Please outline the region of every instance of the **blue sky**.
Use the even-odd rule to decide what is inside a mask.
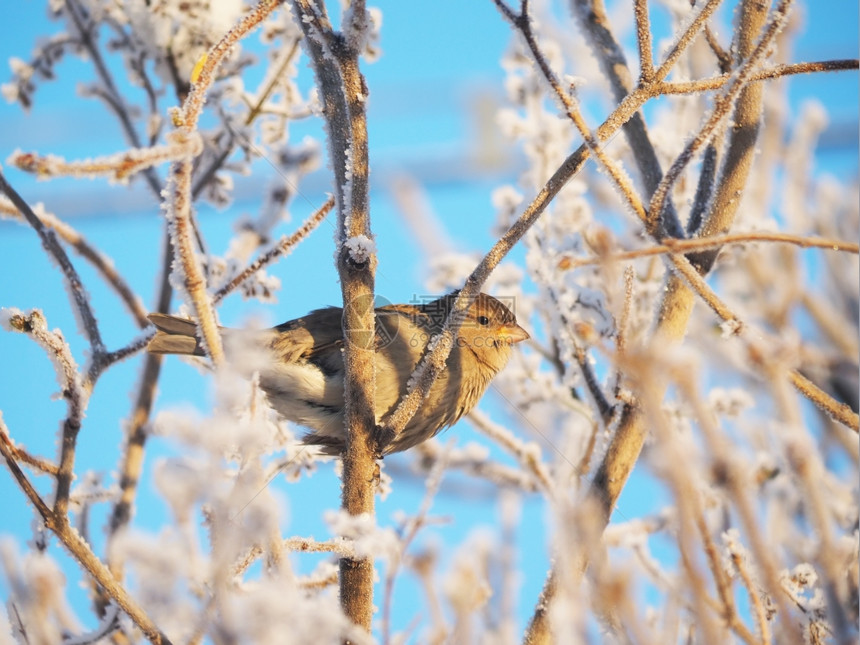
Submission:
[[[498,60],[509,45],[509,30],[489,0],[465,3],[448,0],[424,4],[390,1],[376,3],[383,11],[382,59],[364,68],[371,91],[369,114],[373,192],[372,214],[379,252],[377,291],[394,303],[424,292],[427,261],[385,188],[398,173],[411,174],[426,186],[431,204],[457,249],[478,253],[489,249],[494,215],[489,195],[499,184],[515,181],[518,158],[514,155],[499,173],[478,173],[462,161],[476,155],[483,112],[476,108],[482,100],[501,101],[504,75]],[[47,209],[67,219],[110,256],[148,304],[153,298],[161,232],[158,205],[140,186],[130,190],[99,180],[39,182],[3,164],[8,180],[31,202],[44,201]],[[97,103],[75,95],[75,85],[90,78],[88,65],[72,60],[62,63],[58,82],[40,84],[32,113],[24,114],[17,105],[0,105],[0,161],[17,148],[78,158],[115,152],[126,146],[117,125]],[[53,398],[56,382],[44,353],[25,337],[0,332],[0,408],[14,438],[39,455],[55,456],[64,403]],[[62,327],[81,364],[86,360],[57,270],[45,257],[32,230],[0,221],[0,307],[43,308],[51,327]],[[223,319],[233,325],[260,311],[273,324],[341,299],[332,260],[332,225],[330,221],[273,271],[285,284],[277,305],[265,310],[234,295],[224,304]],[[817,166],[847,180],[857,175],[857,80],[818,76],[790,80],[791,109],[814,97],[829,106],[832,124]],[[113,367],[104,377],[91,401],[79,450],[79,464],[112,476],[122,442],[117,420],[127,416],[140,358]],[[806,28],[790,58],[797,61],[857,56],[858,5],[855,0],[823,3],[810,1],[804,8]],[[430,532],[445,543],[458,543],[478,525],[498,525],[498,507],[484,495],[483,485],[461,477],[439,497],[432,513],[448,517],[446,528]],[[517,619],[522,627],[542,585],[548,561],[543,505],[527,497],[520,526],[518,563],[523,573]],[[295,495],[289,486],[280,486],[290,519],[284,533],[308,532],[326,538],[318,508],[336,506],[338,480],[325,468]],[[43,4],[31,0],[4,7],[0,60],[15,56],[27,59],[37,36],[53,33],[58,27],[45,19]],[[229,223],[240,212],[253,213],[259,206],[258,196],[274,179],[274,169],[257,163],[254,176],[241,182],[236,201],[225,213],[204,207],[200,214],[213,252],[223,252],[230,234]],[[157,409],[188,404],[205,410],[211,397],[204,378],[180,360],[167,360]],[[0,534],[12,534],[22,543],[29,539],[30,511],[8,472],[0,472],[0,496],[4,501]],[[133,327],[110,294],[93,286],[90,291],[109,346],[115,348],[133,335]],[[413,512],[424,492],[415,478],[404,478],[378,510],[383,524],[399,509]],[[324,168],[302,188],[286,232],[324,201],[328,187]],[[170,516],[147,479],[135,525],[156,528]],[[643,501],[633,493],[620,504],[622,520],[660,507],[661,495]],[[179,448],[167,442],[154,440],[148,461]],[[93,541],[101,552],[103,510],[94,515]],[[462,424],[442,440],[475,438]],[[84,262],[76,261],[87,285],[96,284],[93,274]],[[507,411],[497,400],[489,407],[502,420]],[[398,584],[414,595],[416,591],[406,578]],[[412,616],[404,611],[397,626],[403,628]],[[72,585],[77,578],[74,567],[66,563]],[[299,560],[302,571],[311,569],[310,560]],[[319,135],[319,126],[311,124],[306,132]],[[86,604],[75,605],[86,616]]]

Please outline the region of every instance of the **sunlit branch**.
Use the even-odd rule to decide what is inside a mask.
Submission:
[[[316,211],[290,236],[284,236],[271,248],[213,294],[213,305],[217,303],[260,270],[278,258],[285,256],[293,250],[295,246],[311,233],[328,214],[334,206],[334,198],[330,197],[323,206]]]
[[[807,62],[777,65],[773,67],[762,69],[751,74],[747,82],[756,82],[777,79],[799,74],[853,70],[860,68],[860,59],[842,59],[816,62]],[[728,72],[720,76],[709,79],[685,82],[663,82],[658,86],[659,94],[690,94],[723,88],[734,76]]]
[[[756,231],[747,233],[734,233],[706,238],[682,239],[666,238],[663,244],[646,248],[585,258],[563,257],[559,263],[559,268],[566,270],[589,266],[598,266],[605,263],[622,262],[649,257],[703,250],[714,249],[729,245],[755,243],[771,243],[788,244],[804,248],[817,248],[855,254],[860,253],[860,246],[856,243],[817,237],[775,232]]]
[[[37,175],[41,179],[69,176],[76,178],[92,178],[105,176],[119,182],[125,181],[133,175],[146,169],[188,156],[198,156],[203,148],[199,135],[188,136],[180,132],[172,132],[167,137],[168,143],[164,145],[126,150],[116,154],[83,161],[66,161],[54,155],[39,156],[34,153],[15,153],[8,162],[21,170]]]

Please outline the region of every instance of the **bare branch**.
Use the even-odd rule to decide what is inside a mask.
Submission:
[[[276,9],[279,4],[278,0],[262,0],[249,12],[210,49],[199,64],[196,77],[192,79],[192,88],[184,102],[180,112],[174,114],[177,127],[181,127],[190,132],[196,129],[197,123],[205,101],[205,96],[215,79],[217,71],[236,43],[253,31],[270,14]]]
[[[10,200],[39,236],[46,251],[58,264],[66,281],[73,307],[89,340],[94,359],[104,352],[104,346],[96,319],[91,308],[90,303],[82,282],[76,270],[62,247],[57,240],[54,232],[45,226],[19,194],[8,184],[4,175],[0,171],[0,189]]]
[[[81,233],[68,224],[51,213],[33,211],[46,227],[56,232],[62,239],[73,247],[79,254],[90,262],[102,276],[107,284],[115,291],[141,328],[145,327],[149,324],[146,315],[146,311],[126,281],[118,272],[110,259],[93,246],[89,242]],[[23,221],[23,216],[13,204],[0,199],[0,214],[6,214]]]
[[[2,453],[6,461],[8,467],[14,478],[36,510],[43,518],[50,516],[52,512],[25,474],[17,464],[18,452],[11,440],[8,429],[1,415],[0,418],[0,453]]]
[[[705,28],[711,16],[718,7],[722,0],[708,0],[690,22],[688,26],[673,44],[669,50],[663,62],[654,74],[654,81],[659,82],[666,78],[680,57],[693,41],[701,30]]]
[[[68,162],[54,155],[40,157],[34,153],[19,152],[12,155],[8,162],[23,171],[35,174],[41,179],[69,176],[76,178],[94,178],[104,176],[118,182],[124,182],[137,173],[161,164],[180,159],[186,156],[197,156],[202,152],[203,146],[199,136],[186,137],[182,133],[174,132],[167,135],[168,144],[146,148],[134,148],[112,155],[81,161]]]
[[[807,378],[794,369],[788,372],[789,381],[798,391],[832,419],[848,427],[856,433],[860,433],[860,418],[851,408],[848,404],[838,402],[831,396],[819,388]]]
[[[191,201],[193,197],[191,180],[192,170],[191,158],[196,154],[192,153],[172,165],[170,176],[171,202],[167,212],[176,249],[178,262],[181,267],[186,291],[197,318],[201,341],[207,353],[216,365],[224,363],[224,353],[213,310],[213,303],[206,292],[206,280],[193,247],[194,228],[192,224]],[[262,22],[279,4],[274,0],[263,0],[209,50],[199,67],[191,89],[181,109],[174,112],[174,121],[179,129],[177,136],[190,137],[194,135],[207,92],[215,78],[217,70],[234,45]]]
[[[666,203],[669,190],[695,155],[710,139],[719,125],[732,109],[736,99],[745,104],[760,99],[760,93],[747,84],[755,68],[768,52],[772,41],[785,24],[791,0],[782,0],[775,11],[774,18],[764,31],[754,49],[750,40],[748,48],[738,54],[741,62],[737,71],[721,96],[716,100],[710,116],[705,124],[677,158],[653,194],[648,210],[648,230],[652,233],[656,231]],[[758,120],[761,107],[757,109],[735,109],[737,123],[738,114]],[[738,163],[749,164],[751,160],[752,144],[743,146],[743,161],[727,162],[731,167]],[[719,212],[732,218],[738,203],[728,212],[716,205],[718,199],[721,206],[725,198],[716,198],[711,213]],[[755,131],[750,133],[749,128],[742,129],[736,124],[733,131],[747,138],[752,134],[751,141],[755,140],[758,125],[756,120]],[[725,196],[736,195],[737,186],[727,187],[723,181],[721,187]],[[723,232],[729,229],[722,224],[716,228],[709,228],[702,235]],[[730,145],[730,149],[740,152],[738,143]],[[745,172],[737,177],[743,183],[747,177]],[[737,99],[742,92],[750,99]],[[706,223],[705,227],[714,227],[714,221]],[[757,31],[752,38],[758,37]],[[759,13],[767,13],[762,9]],[[757,99],[752,95],[756,92]]]
[[[272,247],[212,295],[213,304],[216,304],[257,272],[278,258],[288,254],[323,221],[334,206],[334,198],[329,198],[324,205],[307,218],[303,224],[290,236],[284,236]]]
[[[721,248],[727,245],[755,243],[768,243],[790,244],[804,248],[817,248],[855,254],[860,253],[860,246],[856,243],[817,237],[775,232],[756,231],[745,233],[733,233],[711,237],[679,240],[670,238],[665,239],[662,244],[646,248],[610,254],[605,256],[596,256],[578,259],[565,256],[560,260],[559,267],[566,270],[587,266],[601,265],[607,262],[621,262],[655,256]]]
[[[855,70],[860,68],[860,61],[856,59],[841,59],[815,62],[787,64],[782,64],[759,70],[750,75],[748,83],[778,79],[793,75],[810,73]],[[659,85],[659,94],[687,94],[719,89],[725,86],[732,78],[731,73],[724,73],[723,75],[709,79],[685,82],[665,82]]]
[[[745,2],[744,6],[750,14],[747,20],[740,20],[741,40],[744,44],[752,42],[764,28],[764,34],[755,49],[741,47],[739,55],[744,62],[735,80],[736,84],[721,97],[709,121],[700,133],[681,155],[663,179],[652,197],[648,217],[648,231],[653,235],[659,228],[667,198],[668,190],[697,149],[710,137],[717,125],[733,105],[734,98],[743,90],[746,78],[766,52],[770,43],[783,22],[789,3],[785,0],[780,6],[773,21],[765,28],[765,13],[756,2]],[[646,434],[646,426],[642,411],[639,407],[627,404],[623,409],[616,433],[593,480],[589,493],[603,511],[603,527],[608,522],[612,508],[638,459]],[[664,293],[652,342],[656,346],[675,345],[683,339],[694,302],[694,295],[679,276],[670,274]],[[543,643],[549,640],[549,630],[547,608],[557,592],[557,582],[552,574],[546,583],[526,637],[528,643]],[[655,73],[655,80],[662,80],[670,67],[690,41],[684,35]],[[649,395],[654,400],[662,400],[667,384],[658,382],[650,384]],[[715,8],[717,2],[709,3],[692,23],[700,25],[708,7]],[[761,107],[745,106],[746,113],[757,120]],[[735,177],[742,183],[746,178],[745,172],[738,172]],[[685,258],[675,263],[680,268],[687,268]],[[587,562],[585,558],[577,567],[580,575]],[[693,34],[692,27],[685,33]],[[726,105],[718,105],[722,99]]]
[[[539,484],[542,491],[550,500],[555,496],[555,490],[548,468],[541,458],[538,446],[525,443],[519,439],[510,431],[493,422],[490,418],[478,409],[474,409],[466,416],[482,433],[493,440],[504,449],[515,457],[525,471],[531,473]]]
[[[346,447],[343,457],[343,483],[342,508],[353,515],[374,513],[374,471],[377,452],[381,450],[383,439],[375,434],[376,421],[374,400],[375,380],[374,339],[375,335],[374,290],[376,255],[372,249],[368,189],[369,166],[366,109],[367,88],[358,66],[359,45],[332,30],[325,15],[324,4],[320,15],[309,0],[293,0],[294,13],[305,36],[305,45],[313,63],[322,97],[329,134],[329,144],[339,222],[336,235],[338,271],[340,275],[344,309],[343,324],[345,343],[344,360]],[[340,563],[341,603],[348,618],[366,631],[370,631],[373,602],[373,563],[366,559],[341,558]],[[345,17],[349,34],[359,39],[368,26],[363,2],[356,2]],[[367,252],[361,256],[352,252],[348,241],[359,241]]]
[[[640,84],[648,84],[651,80],[654,74],[651,38],[651,27],[648,13],[647,0],[635,0],[634,11],[636,22],[636,29],[639,52],[640,64]]]
[[[55,476],[58,474],[58,467],[52,463],[43,458],[32,455],[23,448],[14,444],[8,435],[8,431],[2,421],[2,417],[0,417],[0,442],[5,444],[4,454],[8,455],[11,459],[28,465],[43,473],[49,474]]]
[[[111,108],[120,122],[127,139],[133,147],[138,148],[142,147],[142,143],[131,119],[132,113],[115,84],[112,76],[99,48],[97,34],[92,33],[94,26],[80,0],[73,0],[65,4],[81,38],[82,42],[106,90],[106,102]],[[150,168],[145,171],[144,175],[153,194],[158,200],[161,196],[162,186],[157,174]]]
[[[402,529],[403,536],[399,543],[399,557],[389,564],[385,579],[385,587],[382,612],[382,642],[388,644],[391,640],[391,607],[393,599],[394,585],[407,550],[415,539],[420,529],[427,524],[427,517],[434,499],[440,488],[447,464],[447,450],[433,466],[425,484],[425,493],[420,506],[415,516],[408,519]]]
[[[0,440],[0,451],[14,477],[43,520],[46,527],[52,531],[86,572],[92,577],[143,632],[149,641],[155,645],[170,645],[169,637],[163,634],[150,618],[136,603],[122,586],[116,582],[105,565],[95,556],[86,543],[70,525],[65,515],[59,515],[55,509],[50,509],[20,469],[12,453],[8,451],[8,443]],[[0,433],[8,435],[8,431],[0,418]]]

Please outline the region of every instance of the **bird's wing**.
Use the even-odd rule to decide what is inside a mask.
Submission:
[[[148,352],[159,354],[182,354],[203,356],[204,352],[196,336],[197,332],[196,324],[192,321],[161,313],[151,313],[147,317],[157,329],[157,333],[150,342],[148,346]]]
[[[330,307],[313,311],[305,316],[282,324],[274,328],[276,335],[273,345],[274,350],[288,362],[304,360],[316,363],[321,361],[325,362],[335,354],[340,355],[340,350],[343,344],[342,315],[340,308]]]

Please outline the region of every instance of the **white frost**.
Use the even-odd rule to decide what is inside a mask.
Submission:
[[[362,234],[353,237],[346,240],[345,245],[351,259],[358,264],[362,264],[368,261],[376,252],[375,242],[366,236]]]

